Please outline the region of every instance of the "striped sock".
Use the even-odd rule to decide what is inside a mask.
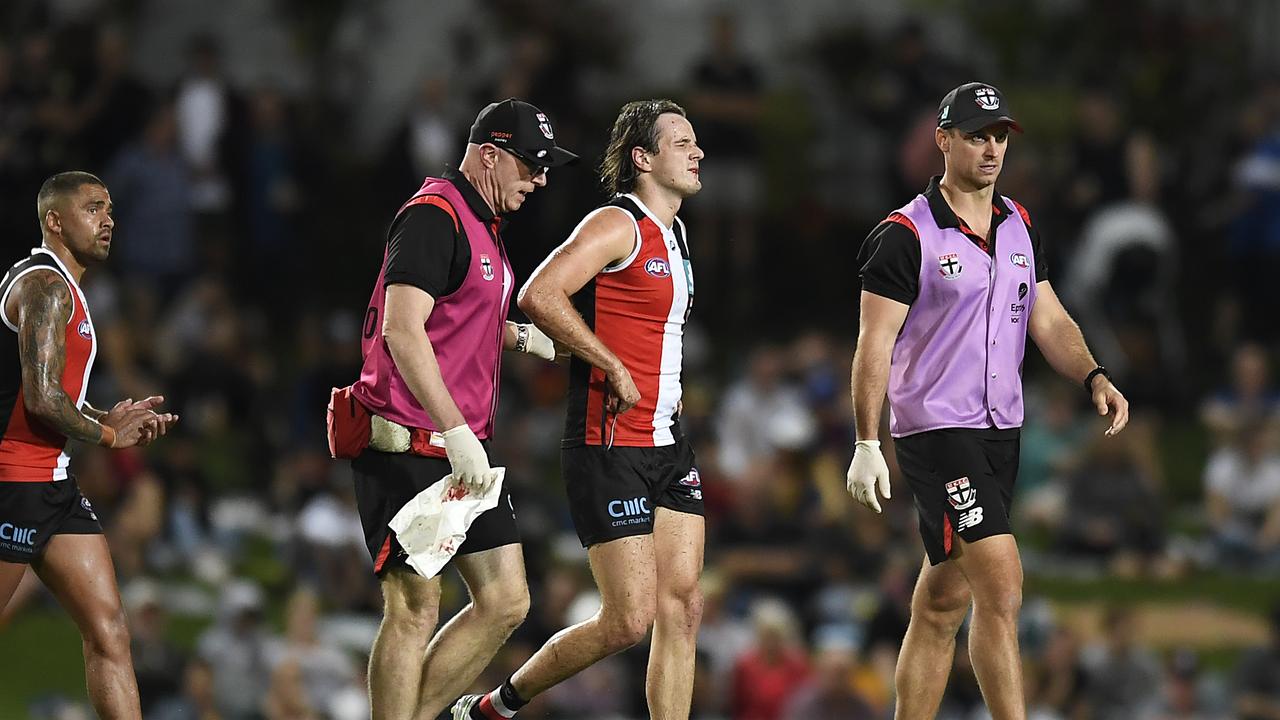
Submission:
[[[485,695],[473,707],[471,713],[472,720],[507,720],[515,717],[517,711],[528,702],[522,699],[511,685],[509,679],[498,688]]]

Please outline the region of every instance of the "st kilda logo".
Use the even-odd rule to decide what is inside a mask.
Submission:
[[[984,110],[990,111],[998,109],[1000,105],[1000,100],[994,89],[989,87],[981,87],[975,90],[975,100],[977,105]]]
[[[945,487],[950,504],[957,510],[964,510],[972,506],[976,501],[976,489],[971,486],[969,478],[965,476],[952,481],[948,482]]]
[[[484,280],[489,281],[494,279],[493,265],[490,258],[487,254],[480,254],[480,262],[482,269],[482,276]]]
[[[958,253],[949,253],[938,256],[939,270],[940,274],[944,279],[951,280],[957,278],[962,271],[962,267],[958,257]]]

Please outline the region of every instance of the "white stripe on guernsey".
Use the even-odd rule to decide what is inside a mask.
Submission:
[[[70,459],[64,449],[59,455],[56,467],[53,469],[52,480],[56,481],[61,480],[65,480],[68,476],[68,469]]]
[[[661,228],[672,280],[672,300],[667,320],[664,326],[660,365],[658,394],[653,421],[655,446],[672,445],[675,441],[671,428],[673,415],[682,395],[681,377],[683,329],[685,314],[689,301],[688,285],[683,257],[674,232],[658,223]]]

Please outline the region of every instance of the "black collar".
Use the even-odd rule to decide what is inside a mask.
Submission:
[[[496,219],[500,228],[505,224],[504,220],[495,214],[476,188],[472,184],[456,167],[446,166],[442,178],[452,183],[457,189],[477,217],[486,225],[492,225]]]
[[[939,187],[941,176],[933,176],[923,194],[926,198],[932,215],[938,228],[955,228],[973,234],[948,204]],[[1009,216],[1011,211],[1002,197],[998,192],[993,194],[992,207],[992,220],[991,227],[993,231],[1004,218]]]
[[[948,204],[939,187],[941,176],[933,176],[924,193],[936,225],[940,228],[953,228],[959,230],[983,251],[993,255],[995,251],[994,242],[998,226],[1011,212],[1001,196],[997,193],[993,194],[989,235],[990,239],[979,235],[965,224]]]

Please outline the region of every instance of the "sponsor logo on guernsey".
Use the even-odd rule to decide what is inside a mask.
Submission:
[[[1023,268],[1027,268],[1029,263],[1027,255],[1022,253],[1016,253],[1011,254],[1010,259],[1013,265]]]
[[[972,488],[969,478],[965,476],[946,483],[945,487],[950,504],[957,510],[966,510],[976,502],[976,488]]]
[[[942,277],[949,280],[957,278],[962,270],[962,266],[958,258],[958,253],[949,253],[938,256],[939,270]]]
[[[80,322],[77,329],[79,335],[86,339],[92,339],[92,326],[87,318]]]
[[[1018,291],[1018,299],[1020,300],[1024,298],[1028,293],[1029,287],[1027,283],[1024,282],[1019,284]]]
[[[493,280],[495,276],[491,259],[487,254],[480,254],[480,262],[482,269],[482,277],[487,281]]]
[[[997,110],[1000,106],[1000,100],[994,89],[989,87],[982,87],[975,90],[975,100],[978,106],[984,110]]]
[[[625,499],[616,499],[609,502],[606,508],[609,516],[616,519],[610,524],[614,527],[648,523],[651,519],[651,510],[647,497],[640,496],[635,498]]]
[[[659,278],[666,278],[671,275],[670,266],[666,259],[655,257],[646,260],[644,267],[645,271],[652,276]]]
[[[4,521],[0,526],[0,545],[15,551],[30,551],[35,546],[35,540],[38,530],[34,528],[27,528],[19,527]]]

